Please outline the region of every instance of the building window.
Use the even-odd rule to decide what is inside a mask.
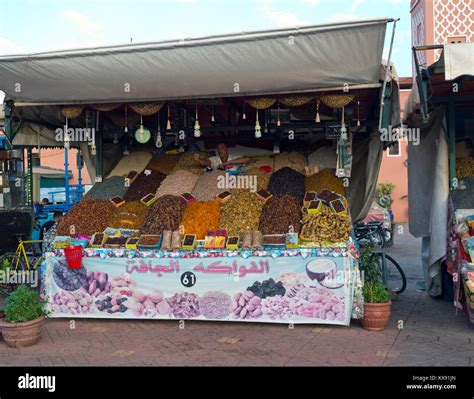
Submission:
[[[447,43],[451,44],[454,43],[466,43],[466,36],[449,36],[447,39]]]
[[[422,24],[420,23],[418,23],[416,27],[416,45],[420,45],[425,44],[421,42],[423,41],[422,39],[423,35],[422,34]]]
[[[41,161],[40,157],[38,153],[34,153],[33,155],[32,153],[32,165],[33,167],[37,167],[41,166]]]
[[[387,156],[390,157],[400,157],[401,155],[401,153],[400,140],[397,140],[396,142],[389,147],[387,149]]]

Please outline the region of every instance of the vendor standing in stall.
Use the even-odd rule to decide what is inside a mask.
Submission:
[[[202,159],[198,153],[194,154],[194,158],[195,162],[204,167],[212,168],[212,170],[218,170],[216,169],[226,170],[228,165],[236,165],[243,164],[249,162],[249,158],[243,157],[234,150],[236,149],[229,149],[226,144],[220,143],[217,147],[217,155],[210,157],[206,159]]]

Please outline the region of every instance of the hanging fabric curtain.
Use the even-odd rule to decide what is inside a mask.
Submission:
[[[157,113],[162,107],[164,105],[164,101],[160,102],[154,102],[132,103],[130,104],[130,108],[138,114],[144,116],[149,116]]]
[[[330,95],[324,95],[320,97],[319,98],[322,103],[331,108],[341,108],[346,106],[354,99],[355,95],[356,94],[332,94]]]
[[[63,116],[69,119],[77,118],[81,114],[84,109],[84,106],[81,106],[75,105],[73,106],[66,106],[62,107],[61,111]]]
[[[277,99],[269,98],[254,98],[256,99],[247,100],[246,102],[255,109],[260,110],[266,109],[271,107],[271,106],[275,104],[276,100]]]
[[[279,102],[280,103],[286,106],[291,107],[298,107],[306,104],[310,102],[313,98],[312,96],[292,96],[288,97],[285,97],[278,100]]]
[[[91,107],[96,110],[102,112],[108,112],[113,110],[117,108],[122,104],[119,103],[106,103],[102,104],[92,104]]]

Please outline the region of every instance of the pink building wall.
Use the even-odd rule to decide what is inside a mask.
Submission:
[[[64,170],[64,149],[41,149],[41,166],[45,166],[59,169]],[[77,154],[77,150],[71,149],[69,152],[69,170],[71,170],[73,177],[70,181],[71,184],[78,184],[78,175],[76,158]],[[84,166],[81,171],[83,184],[90,184],[91,181],[86,168]],[[38,151],[35,149],[34,153]]]

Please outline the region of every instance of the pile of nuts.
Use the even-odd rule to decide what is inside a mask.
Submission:
[[[156,197],[161,197],[167,195],[173,195],[178,196],[184,193],[189,193],[193,191],[193,189],[199,178],[197,174],[182,170],[180,170],[169,175],[163,180],[160,186],[156,192]]]
[[[320,213],[314,214],[306,214],[301,221],[302,226],[300,236],[303,241],[318,242],[328,241],[335,242],[343,242],[348,240],[352,227],[351,220],[349,216],[332,212],[324,210]]]
[[[145,218],[142,229],[142,233],[149,234],[161,234],[165,230],[176,230],[179,226],[186,206],[186,202],[183,198],[169,195],[167,195],[158,199],[150,208]]]
[[[305,187],[307,191],[319,192],[323,190],[327,190],[335,192],[342,195],[345,195],[345,189],[343,183],[341,179],[335,176],[334,172],[328,169],[325,169],[314,175],[306,177]]]
[[[138,201],[148,194],[151,193],[155,193],[166,176],[164,173],[151,169],[146,169],[137,176],[130,186],[127,192],[123,198],[127,201]]]
[[[283,196],[274,196],[265,203],[260,220],[259,228],[263,234],[284,234],[289,232],[290,225],[293,229],[293,232],[299,232],[300,228],[301,212],[302,201],[295,197],[285,195]]]
[[[276,196],[290,195],[299,198],[303,200],[305,193],[305,176],[302,174],[288,167],[285,167],[272,174],[269,183],[268,187],[268,191],[272,194]]]
[[[242,191],[235,194],[222,206],[219,224],[219,229],[226,229],[228,235],[242,235],[243,232],[247,230],[258,230],[259,222],[263,205],[259,199],[252,193],[248,191]]]
[[[114,206],[109,200],[82,200],[73,207],[61,220],[58,225],[57,234],[65,236],[82,234],[88,236],[92,236],[95,232],[102,231],[107,227],[108,221],[116,208]]]
[[[219,180],[225,176],[225,172],[220,170],[214,170],[216,171],[207,172],[200,176],[191,194],[199,201],[210,201],[215,199],[217,195],[223,191],[223,189],[219,187]]]
[[[108,227],[116,228],[135,229],[140,229],[142,226],[146,215],[148,210],[144,205],[137,201],[127,202],[119,208],[115,209],[108,223]]]

